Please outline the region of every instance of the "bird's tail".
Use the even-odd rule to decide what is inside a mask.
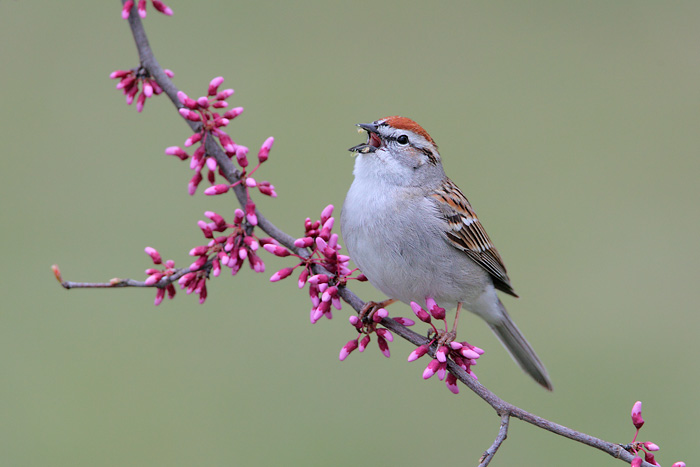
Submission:
[[[499,304],[502,314],[498,323],[488,323],[492,330],[502,343],[516,363],[537,382],[548,390],[552,391],[553,387],[546,369],[531,346],[512,320],[504,306],[499,299]]]

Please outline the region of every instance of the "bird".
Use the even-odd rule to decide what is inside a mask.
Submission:
[[[549,391],[553,388],[548,372],[532,347],[515,324],[498,296],[497,290],[516,297],[502,259],[463,192],[445,173],[437,144],[425,129],[411,119],[400,116],[391,116],[369,123],[357,124],[360,132],[366,132],[367,141],[348,149],[355,154],[354,179],[347,193],[341,212],[341,233],[351,258],[371,284],[390,298],[379,304],[385,306],[395,301],[424,303],[427,298],[433,298],[439,306],[448,309],[456,308],[455,325],[461,309],[465,308],[485,321],[518,365],[538,383]]]

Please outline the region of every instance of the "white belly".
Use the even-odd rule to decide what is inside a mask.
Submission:
[[[449,309],[455,307],[457,302],[463,302],[468,310],[478,303],[478,298],[492,285],[488,274],[465,255],[454,248],[446,240],[441,221],[434,215],[432,202],[423,196],[402,196],[387,198],[381,189],[365,190],[354,182],[345,200],[341,217],[341,229],[345,244],[352,259],[373,285],[389,297],[408,303],[414,301],[422,305],[426,297],[433,297],[439,305]]]

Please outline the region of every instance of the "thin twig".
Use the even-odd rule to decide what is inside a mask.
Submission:
[[[480,459],[480,463],[478,467],[486,467],[491,461],[500,447],[503,442],[507,437],[507,433],[510,419],[510,415],[506,413],[501,416],[501,422],[498,434],[494,442],[484,453]]]

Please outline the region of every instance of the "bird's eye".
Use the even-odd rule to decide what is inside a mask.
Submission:
[[[405,135],[401,135],[397,138],[397,142],[401,145],[405,145],[408,144],[409,140],[409,138]]]

